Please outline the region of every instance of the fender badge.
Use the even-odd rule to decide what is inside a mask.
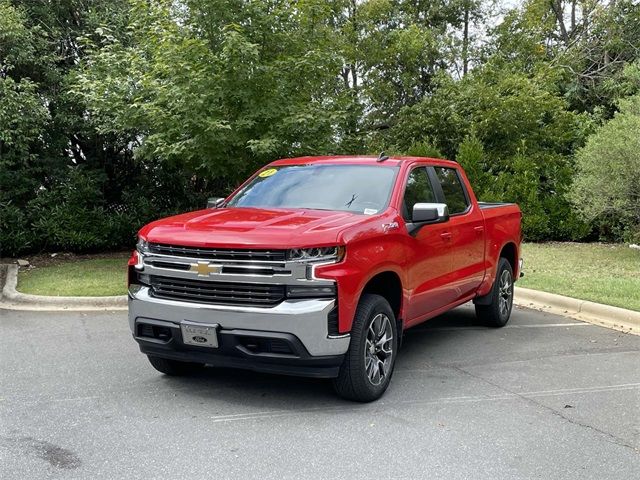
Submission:
[[[399,228],[399,226],[398,222],[390,222],[392,223],[383,224],[382,226],[385,233],[391,230],[393,230]]]

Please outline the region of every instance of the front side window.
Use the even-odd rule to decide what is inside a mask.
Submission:
[[[437,201],[426,169],[425,167],[419,167],[413,169],[410,173],[408,178],[404,196],[403,209],[403,215],[406,221],[410,221],[413,207],[416,203],[433,203]]]
[[[346,211],[370,215],[380,212],[386,208],[392,191],[398,167],[375,165],[364,165],[311,164],[278,166],[264,170],[257,175],[226,203],[228,207],[278,208],[289,209],[308,209]]]
[[[435,167],[435,171],[441,186],[444,196],[445,203],[447,204],[450,214],[454,214],[461,213],[467,210],[469,203],[466,196],[464,188],[457,173],[456,169],[443,167]]]

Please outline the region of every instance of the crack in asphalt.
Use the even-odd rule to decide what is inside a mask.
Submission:
[[[458,366],[449,366],[452,368],[464,374],[483,382],[507,393],[550,412],[555,416],[559,417],[569,423],[598,433],[608,438],[610,442],[617,445],[631,450],[636,453],[640,453],[640,447],[633,446],[624,439],[617,436],[610,432],[601,429],[590,424],[573,419],[564,415],[559,411],[540,402],[529,396],[516,392],[489,380],[479,375],[474,374]]]

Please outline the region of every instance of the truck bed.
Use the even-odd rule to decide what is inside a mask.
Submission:
[[[499,257],[500,253],[500,249],[507,239],[517,231],[518,238],[513,239],[518,246],[521,241],[521,211],[517,204],[513,203],[495,202],[479,202],[479,206],[484,217],[485,225],[486,252],[485,256],[488,272],[493,272],[496,267],[496,261]],[[514,275],[518,276],[517,265],[514,265]],[[489,284],[493,284],[493,278],[488,275]],[[519,251],[515,257],[519,258]]]

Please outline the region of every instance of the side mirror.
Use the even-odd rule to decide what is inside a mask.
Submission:
[[[220,208],[224,205],[225,199],[225,198],[220,197],[218,198],[209,198],[207,201],[207,208],[209,209],[213,209]]]
[[[447,221],[449,218],[448,206],[446,204],[438,203],[417,203],[413,205],[412,218],[412,223],[439,223]]]
[[[447,222],[449,219],[448,205],[441,203],[418,203],[413,206],[412,217],[412,224],[409,229],[409,233],[413,233],[419,229],[422,225]]]

